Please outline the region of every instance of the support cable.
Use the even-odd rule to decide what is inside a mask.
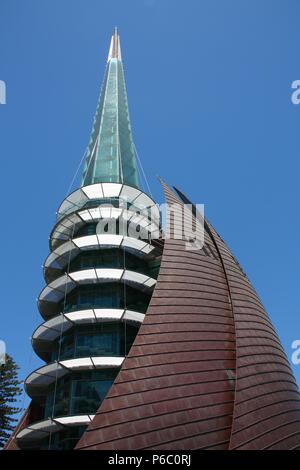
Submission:
[[[71,189],[77,176],[80,169],[85,158],[86,158],[88,150],[89,150],[89,146],[88,146],[85,151],[83,155],[75,172],[68,189],[66,194],[66,198],[70,193]],[[91,152],[88,164],[86,170],[85,169],[85,174],[87,174],[89,170],[91,163],[93,159],[93,155],[99,139],[99,134],[98,134],[93,148]]]
[[[127,355],[127,321],[126,317],[127,307],[127,297],[126,288],[126,284],[123,280],[123,284],[124,304],[124,357],[128,356]],[[124,272],[125,274],[126,264],[126,259],[125,248],[123,245],[123,266]]]
[[[142,191],[145,193],[147,192],[147,188],[145,188],[145,184],[144,179],[139,166],[137,164],[137,171],[141,187]]]
[[[133,144],[135,149],[136,157],[137,155],[137,160],[140,166],[141,170],[142,173],[148,189],[150,195],[153,200],[153,197],[146,175],[144,171],[143,166],[139,157],[138,154],[135,144]]]
[[[22,414],[21,419],[23,419],[25,411],[26,411],[28,407],[27,405],[25,409],[25,401],[27,394],[26,395],[25,384],[25,380],[22,381],[23,388],[22,395],[20,399],[21,406],[20,411]],[[32,369],[32,365],[33,353],[33,347],[31,347],[29,352],[28,355],[27,361],[29,370]],[[36,309],[35,317],[36,323],[39,323],[38,309],[37,311]],[[14,441],[16,435],[12,434],[11,436]]]
[[[81,167],[84,160],[86,156],[88,151],[88,147],[87,147],[83,155],[75,172],[72,179],[67,191],[66,196],[68,196],[69,195],[75,180]],[[86,172],[88,171],[92,158],[92,156],[89,161],[88,166]]]
[[[61,311],[62,320],[60,329],[60,333],[58,342],[59,348],[58,346],[57,365],[55,376],[53,400],[51,418],[53,420],[55,412],[56,396],[57,392],[58,374],[58,366],[60,359],[61,354],[62,340],[64,321],[64,316],[66,304],[67,290],[67,277],[69,276],[72,250],[70,250],[69,253],[67,267],[67,271],[65,272],[66,278],[64,293],[64,298],[62,312]],[[51,446],[52,431],[50,427],[48,450],[50,450]],[[72,233],[69,240],[71,242],[73,238],[75,229],[75,224],[73,224]]]

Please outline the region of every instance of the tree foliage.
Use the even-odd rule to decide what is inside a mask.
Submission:
[[[19,368],[11,356],[7,355],[5,364],[0,365],[0,448],[2,448],[13,430],[17,419],[13,416],[17,414],[22,410],[15,404],[18,402],[18,397],[22,394],[22,389],[20,386],[21,382],[18,378],[18,372]]]

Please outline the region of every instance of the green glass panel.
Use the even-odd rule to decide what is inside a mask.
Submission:
[[[106,323],[96,324],[91,326],[87,325],[80,325],[73,328],[65,333],[57,340],[53,343],[51,357],[51,361],[71,359],[74,358],[96,356],[125,356],[129,351],[137,333],[137,327],[129,324],[115,322],[113,323]]]
[[[77,310],[92,308],[125,308],[143,313],[145,312],[150,300],[150,295],[135,289],[129,286],[112,283],[106,283],[108,284],[92,285],[84,285],[80,286],[66,296],[66,302],[64,307],[63,303],[60,308],[64,309],[65,313]]]
[[[58,380],[56,386],[51,386],[46,398],[45,413],[44,418],[56,417],[69,415],[94,414],[98,409],[100,404],[105,397],[115,378],[119,369],[107,369],[107,370],[79,372],[71,374],[64,378]]]
[[[116,58],[112,58],[108,63],[96,111],[81,184],[83,186],[100,182],[108,182],[123,183],[135,187],[139,187],[137,168],[137,161],[135,149],[132,137],[123,66],[122,61]]]

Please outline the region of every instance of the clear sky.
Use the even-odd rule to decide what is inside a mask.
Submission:
[[[204,203],[207,217],[228,244],[250,278],[269,313],[290,359],[292,341],[300,338],[300,299],[299,292],[300,258],[297,246],[300,231],[299,208],[299,157],[300,107],[291,103],[291,82],[300,78],[299,40],[300,1],[293,0],[0,0],[0,77],[7,85],[7,105],[0,105],[1,208],[1,311],[0,338],[6,342],[8,351],[20,365],[22,378],[41,363],[29,345],[31,333],[41,321],[35,299],[44,285],[41,266],[48,253],[48,236],[54,222],[57,207],[65,196],[88,141],[113,27],[117,24],[120,34],[134,139],[154,196],[162,202],[162,196],[156,175],[177,186],[196,203]],[[300,364],[293,369],[300,384]]]

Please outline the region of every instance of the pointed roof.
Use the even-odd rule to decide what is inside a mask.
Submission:
[[[111,39],[105,74],[97,106],[90,139],[88,147],[84,169],[82,177],[81,186],[102,182],[123,183],[135,187],[139,187],[136,150],[133,141],[129,114],[123,66],[121,56],[120,38],[116,27]]]
[[[117,27],[116,26],[113,34],[111,40],[108,57],[107,61],[109,62],[111,58],[117,58],[118,60],[122,60],[121,55],[120,38],[117,29]]]

